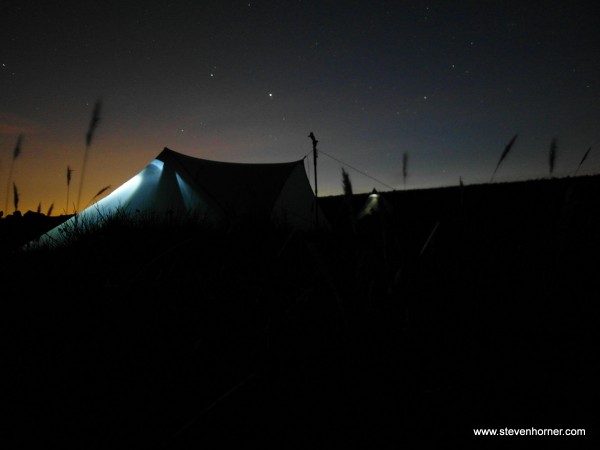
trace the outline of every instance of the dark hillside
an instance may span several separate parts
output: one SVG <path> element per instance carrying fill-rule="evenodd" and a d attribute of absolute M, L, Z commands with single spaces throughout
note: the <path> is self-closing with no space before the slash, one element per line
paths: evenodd
<path fill-rule="evenodd" d="M 198 223 L 176 228 L 166 223 L 134 224 L 116 221 L 60 250 L 11 253 L 4 275 L 2 315 L 6 322 L 10 390 L 16 394 L 9 426 L 24 444 L 71 445 L 83 448 L 311 448 L 399 448 L 406 443 L 426 447 L 426 441 L 462 445 L 474 441 L 473 428 L 585 428 L 590 436 L 598 425 L 591 412 L 598 398 L 598 356 L 600 235 L 600 176 L 517 183 L 380 193 L 393 208 L 388 213 L 371 215 L 351 225 L 343 196 L 320 198 L 333 229 L 306 234 L 260 226 L 216 230 Z M 589 438 L 568 438 L 569 448 L 583 448 Z M 368 200 L 366 194 L 353 197 L 355 212 Z"/>
<path fill-rule="evenodd" d="M 17 210 L 16 212 L 0 219 L 0 255 L 13 252 L 23 245 L 32 240 L 49 230 L 59 225 L 71 217 L 71 215 L 48 216 L 38 212 L 28 211 L 24 214 Z"/>

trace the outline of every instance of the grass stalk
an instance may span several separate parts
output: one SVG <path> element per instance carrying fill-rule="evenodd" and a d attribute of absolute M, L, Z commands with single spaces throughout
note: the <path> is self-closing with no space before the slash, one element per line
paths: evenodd
<path fill-rule="evenodd" d="M 23 136 L 24 135 L 20 134 L 17 139 L 15 147 L 13 151 L 13 155 L 9 171 L 7 183 L 6 195 L 5 202 L 5 206 L 4 210 L 7 211 L 8 209 L 8 201 L 10 188 L 13 176 L 14 166 L 15 162 L 19 156 L 21 152 L 21 148 L 23 140 Z"/>
<path fill-rule="evenodd" d="M 513 137 L 505 147 L 493 172 L 489 183 L 493 182 L 493 180 L 501 164 L 507 156 L 514 144 L 518 136 L 518 133 L 513 136 Z"/>
<path fill-rule="evenodd" d="M 557 146 L 557 140 L 558 139 L 554 138 L 553 139 L 550 146 L 549 153 L 549 170 L 550 178 L 552 178 L 555 165 Z"/>
<path fill-rule="evenodd" d="M 84 153 L 83 161 L 82 165 L 80 181 L 77 204 L 77 211 L 79 211 L 82 192 L 82 190 L 84 183 L 85 172 L 87 164 L 90 149 L 94 133 L 95 130 L 100 120 L 100 113 L 102 104 L 100 100 L 97 100 L 95 104 L 88 130 L 86 134 L 86 145 Z"/>
<path fill-rule="evenodd" d="M 20 196 L 16 185 L 13 181 L 13 195 L 14 211 L 16 212 L 18 209 L 18 207 Z"/>
<path fill-rule="evenodd" d="M 69 212 L 69 204 L 70 186 L 72 175 L 73 170 L 71 169 L 69 165 L 67 165 L 67 171 L 66 175 L 67 183 L 67 191 L 66 206 L 65 213 L 68 214 Z"/>
<path fill-rule="evenodd" d="M 574 176 L 577 176 L 579 170 L 587 158 L 590 152 L 592 147 L 590 146 L 585 153 L 582 158 L 575 172 Z"/>
<path fill-rule="evenodd" d="M 95 199 L 102 195 L 105 192 L 111 188 L 111 185 L 108 185 L 99 190 L 92 198 L 88 203 L 86 206 L 86 207 L 93 203 Z"/>
<path fill-rule="evenodd" d="M 403 187 L 405 190 L 406 186 L 406 182 L 408 173 L 408 153 L 404 151 L 403 158 L 402 166 L 403 182 Z"/>

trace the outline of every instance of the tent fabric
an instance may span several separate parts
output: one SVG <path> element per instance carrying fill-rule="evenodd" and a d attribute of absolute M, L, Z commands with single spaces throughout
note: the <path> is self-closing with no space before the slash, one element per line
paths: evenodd
<path fill-rule="evenodd" d="M 196 190 L 204 193 L 203 197 L 207 198 L 222 214 L 230 218 L 247 215 L 259 211 L 264 214 L 270 212 L 281 192 L 283 186 L 295 167 L 299 164 L 303 167 L 302 161 L 288 163 L 266 164 L 249 164 L 214 161 L 195 158 L 166 149 L 156 158 L 174 167 L 177 173 L 191 185 L 195 185 Z M 291 186 L 290 189 L 297 189 L 299 186 Z"/>
<path fill-rule="evenodd" d="M 186 217 L 192 214 L 210 221 L 217 226 L 238 221 L 271 221 L 281 225 L 285 224 L 296 229 L 307 230 L 314 229 L 318 214 L 319 226 L 324 226 L 328 223 L 320 208 L 315 212 L 318 205 L 304 168 L 304 160 L 281 163 L 238 163 L 207 160 L 186 155 L 166 148 L 140 172 L 108 195 L 42 236 L 41 241 L 60 241 L 62 227 L 74 225 L 77 220 L 95 222 L 119 210 L 127 215 L 150 214 L 155 216 Z"/>

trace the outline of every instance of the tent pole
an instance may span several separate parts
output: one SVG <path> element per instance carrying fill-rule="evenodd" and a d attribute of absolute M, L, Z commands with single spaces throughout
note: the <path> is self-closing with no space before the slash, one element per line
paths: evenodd
<path fill-rule="evenodd" d="M 310 132 L 309 136 L 312 140 L 313 152 L 314 171 L 315 187 L 315 225 L 317 230 L 319 226 L 318 213 L 318 207 L 317 200 L 318 196 L 317 173 L 317 147 L 318 139 L 317 141 L 313 133 L 314 132 Z"/>

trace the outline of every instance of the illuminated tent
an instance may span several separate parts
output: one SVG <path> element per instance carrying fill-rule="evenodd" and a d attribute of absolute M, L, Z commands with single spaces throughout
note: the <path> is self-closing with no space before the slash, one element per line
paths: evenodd
<path fill-rule="evenodd" d="M 41 237 L 39 242 L 61 242 L 61 228 L 75 225 L 75 221 L 96 223 L 118 210 L 127 215 L 151 215 L 155 217 L 185 218 L 191 215 L 205 219 L 218 226 L 246 221 L 269 221 L 302 230 L 314 229 L 316 220 L 316 200 L 305 171 L 303 160 L 284 163 L 269 163 L 257 164 L 221 162 L 191 157 L 166 148 L 139 173 L 102 199 Z M 327 221 L 319 208 L 319 226 L 326 225 Z"/>
<path fill-rule="evenodd" d="M 368 217 L 376 215 L 382 215 L 387 216 L 393 213 L 394 209 L 393 207 L 382 195 L 378 193 L 376 189 L 373 189 L 366 201 L 361 209 L 358 214 L 358 219 L 362 219 Z"/>

